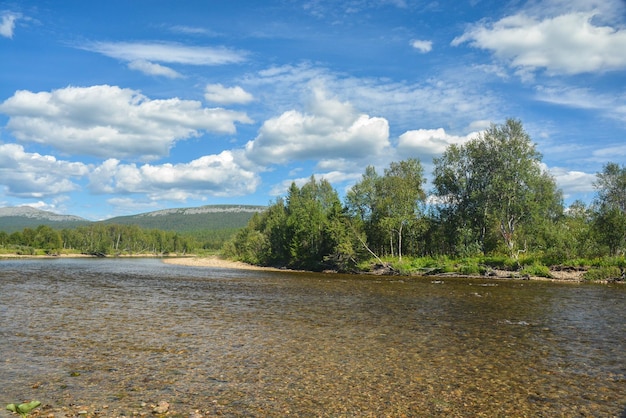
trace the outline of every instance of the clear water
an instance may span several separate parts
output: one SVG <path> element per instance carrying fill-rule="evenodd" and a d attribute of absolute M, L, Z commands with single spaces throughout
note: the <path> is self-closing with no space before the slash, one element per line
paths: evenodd
<path fill-rule="evenodd" d="M 450 279 L 435 284 L 432 278 L 391 278 L 197 268 L 166 265 L 155 259 L 0 260 L 0 403 L 38 399 L 56 416 L 72 416 L 82 410 L 89 416 L 147 415 L 159 400 L 169 401 L 171 416 L 187 416 L 194 410 L 203 415 L 244 416 L 363 416 L 522 417 L 621 416 L 626 408 L 626 285 L 577 285 L 542 282 Z"/>

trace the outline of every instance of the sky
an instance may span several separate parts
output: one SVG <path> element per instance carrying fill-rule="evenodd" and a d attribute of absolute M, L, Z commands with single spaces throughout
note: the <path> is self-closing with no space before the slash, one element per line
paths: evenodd
<path fill-rule="evenodd" d="M 44 210 L 96 220 L 169 208 L 222 204 L 268 205 L 284 194 L 291 183 L 302 184 L 312 176 L 328 179 L 342 197 L 371 164 L 381 174 L 390 162 L 418 157 L 430 181 L 434 159 L 451 144 L 463 144 L 494 123 L 504 123 L 507 118 L 519 119 L 542 155 L 544 166 L 554 177 L 567 205 L 577 199 L 590 203 L 595 195 L 594 180 L 607 162 L 626 164 L 626 2 L 622 0 L 483 0 L 457 1 L 367 0 L 215 0 L 211 1 L 135 0 L 0 0 L 0 207 L 28 205 Z"/>

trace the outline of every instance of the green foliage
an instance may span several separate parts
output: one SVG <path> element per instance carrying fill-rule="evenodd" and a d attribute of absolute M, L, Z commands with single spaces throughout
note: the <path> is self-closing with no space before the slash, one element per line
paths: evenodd
<path fill-rule="evenodd" d="M 494 256 L 487 256 L 483 258 L 481 262 L 485 265 L 492 268 L 510 271 L 517 271 L 520 267 L 520 263 L 518 259 L 514 259 L 509 257 L 500 255 Z"/>
<path fill-rule="evenodd" d="M 41 405 L 41 402 L 37 401 L 30 401 L 32 402 L 17 404 L 11 403 L 6 406 L 6 409 L 12 412 L 20 414 L 22 417 L 26 417 L 30 412 Z"/>
<path fill-rule="evenodd" d="M 480 265 L 476 262 L 471 262 L 467 263 L 462 263 L 458 268 L 459 273 L 463 274 L 464 275 L 480 275 L 484 274 L 486 270 L 485 267 Z"/>
<path fill-rule="evenodd" d="M 395 256 L 401 261 L 403 252 L 410 250 L 414 252 L 418 251 L 417 241 L 425 226 L 421 206 L 424 202 L 426 194 L 423 189 L 424 178 L 423 171 L 420 161 L 416 159 L 409 159 L 398 162 L 392 162 L 385 171 L 383 176 L 379 176 L 373 167 L 369 166 L 363 175 L 361 181 L 353 186 L 346 196 L 346 204 L 348 212 L 358 220 L 370 246 L 379 254 Z M 406 237 L 412 237 L 410 241 L 406 241 Z"/>
<path fill-rule="evenodd" d="M 21 232 L 12 233 L 3 248 L 19 255 L 25 255 L 71 253 L 81 253 L 111 255 L 131 254 L 155 254 L 162 255 L 170 253 L 184 254 L 192 251 L 201 245 L 191 237 L 173 231 L 145 230 L 133 225 L 115 225 L 91 224 L 79 228 L 57 231 L 46 225 L 42 225 L 34 229 L 27 228 Z"/>
<path fill-rule="evenodd" d="M 461 146 L 451 145 L 441 158 L 435 159 L 434 181 L 435 193 L 444 203 L 440 206 L 439 216 L 447 227 L 446 239 L 459 255 L 474 252 L 477 243 L 485 254 L 498 248 L 500 241 L 510 256 L 516 256 L 520 247 L 519 242 L 525 228 L 528 232 L 526 239 L 538 234 L 537 227 L 553 221 L 562 209 L 561 198 L 554 181 L 541 167 L 541 157 L 519 121 L 509 119 L 502 125 L 493 125 L 477 138 Z"/>
<path fill-rule="evenodd" d="M 247 225 L 229 242 L 224 247 L 223 251 L 226 256 L 255 264 L 284 266 L 301 269 L 320 270 L 329 268 L 341 270 L 345 270 L 354 265 L 356 253 L 355 249 L 354 236 L 350 231 L 348 223 L 337 194 L 328 181 L 324 180 L 318 181 L 313 177 L 300 188 L 294 182 L 290 188 L 286 200 L 279 199 L 264 212 L 252 218 Z"/>
<path fill-rule="evenodd" d="M 608 280 L 615 279 L 619 279 L 623 277 L 623 270 L 616 266 L 603 266 L 599 267 L 594 267 L 588 270 L 583 276 L 585 280 L 593 281 Z"/>
<path fill-rule="evenodd" d="M 531 263 L 533 264 L 524 265 L 519 274 L 525 275 L 539 277 L 551 278 L 552 276 L 548 267 L 544 265 L 537 262 Z"/>
<path fill-rule="evenodd" d="M 614 163 L 608 163 L 604 167 L 602 172 L 597 174 L 597 182 L 594 184 L 598 192 L 596 202 L 597 209 L 594 215 L 593 230 L 596 235 L 598 242 L 607 247 L 610 255 L 614 256 L 626 250 L 626 166 L 620 166 Z"/>

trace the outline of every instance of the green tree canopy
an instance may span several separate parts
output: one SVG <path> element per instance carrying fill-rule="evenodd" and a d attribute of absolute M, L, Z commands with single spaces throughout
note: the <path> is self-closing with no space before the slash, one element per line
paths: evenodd
<path fill-rule="evenodd" d="M 604 166 L 603 171 L 597 174 L 597 180 L 594 185 L 597 191 L 596 206 L 596 211 L 593 224 L 599 242 L 604 245 L 608 246 L 611 255 L 617 255 L 626 243 L 626 167 L 613 163 L 609 163 Z"/>
<path fill-rule="evenodd" d="M 502 125 L 493 124 L 477 138 L 462 145 L 451 145 L 441 157 L 435 160 L 434 181 L 435 193 L 441 201 L 440 213 L 444 220 L 452 225 L 455 235 L 477 243 L 484 252 L 494 249 L 500 241 L 512 256 L 520 247 L 517 239 L 524 227 L 531 227 L 534 221 L 555 219 L 562 211 L 562 199 L 554 180 L 541 166 L 541 156 L 524 130 L 520 121 L 509 119 Z"/>
<path fill-rule="evenodd" d="M 423 169 L 419 160 L 412 158 L 398 162 L 392 162 L 385 171 L 383 176 L 379 176 L 373 166 L 368 166 L 360 182 L 356 183 L 346 195 L 346 205 L 350 213 L 355 216 L 365 229 L 369 243 L 380 250 L 387 246 L 389 255 L 397 255 L 401 260 L 405 244 L 403 240 L 409 230 L 417 228 L 422 216 L 421 207 L 425 199 Z"/>

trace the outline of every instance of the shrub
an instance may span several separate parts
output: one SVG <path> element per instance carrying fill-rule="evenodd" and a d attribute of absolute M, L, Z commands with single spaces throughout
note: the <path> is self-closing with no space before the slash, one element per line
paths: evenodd
<path fill-rule="evenodd" d="M 605 280 L 616 279 L 622 277 L 622 272 L 620 268 L 616 266 L 605 266 L 601 267 L 594 267 L 588 270 L 584 275 L 584 279 L 592 281 Z"/>
<path fill-rule="evenodd" d="M 525 265 L 520 272 L 522 275 L 526 275 L 538 277 L 542 277 L 551 278 L 552 276 L 548 267 L 539 263 L 535 262 L 529 265 Z"/>
<path fill-rule="evenodd" d="M 478 265 L 478 263 L 474 262 L 464 264 L 460 265 L 458 269 L 459 273 L 466 275 L 473 275 L 484 274 L 485 270 L 485 268 L 481 266 Z"/>

